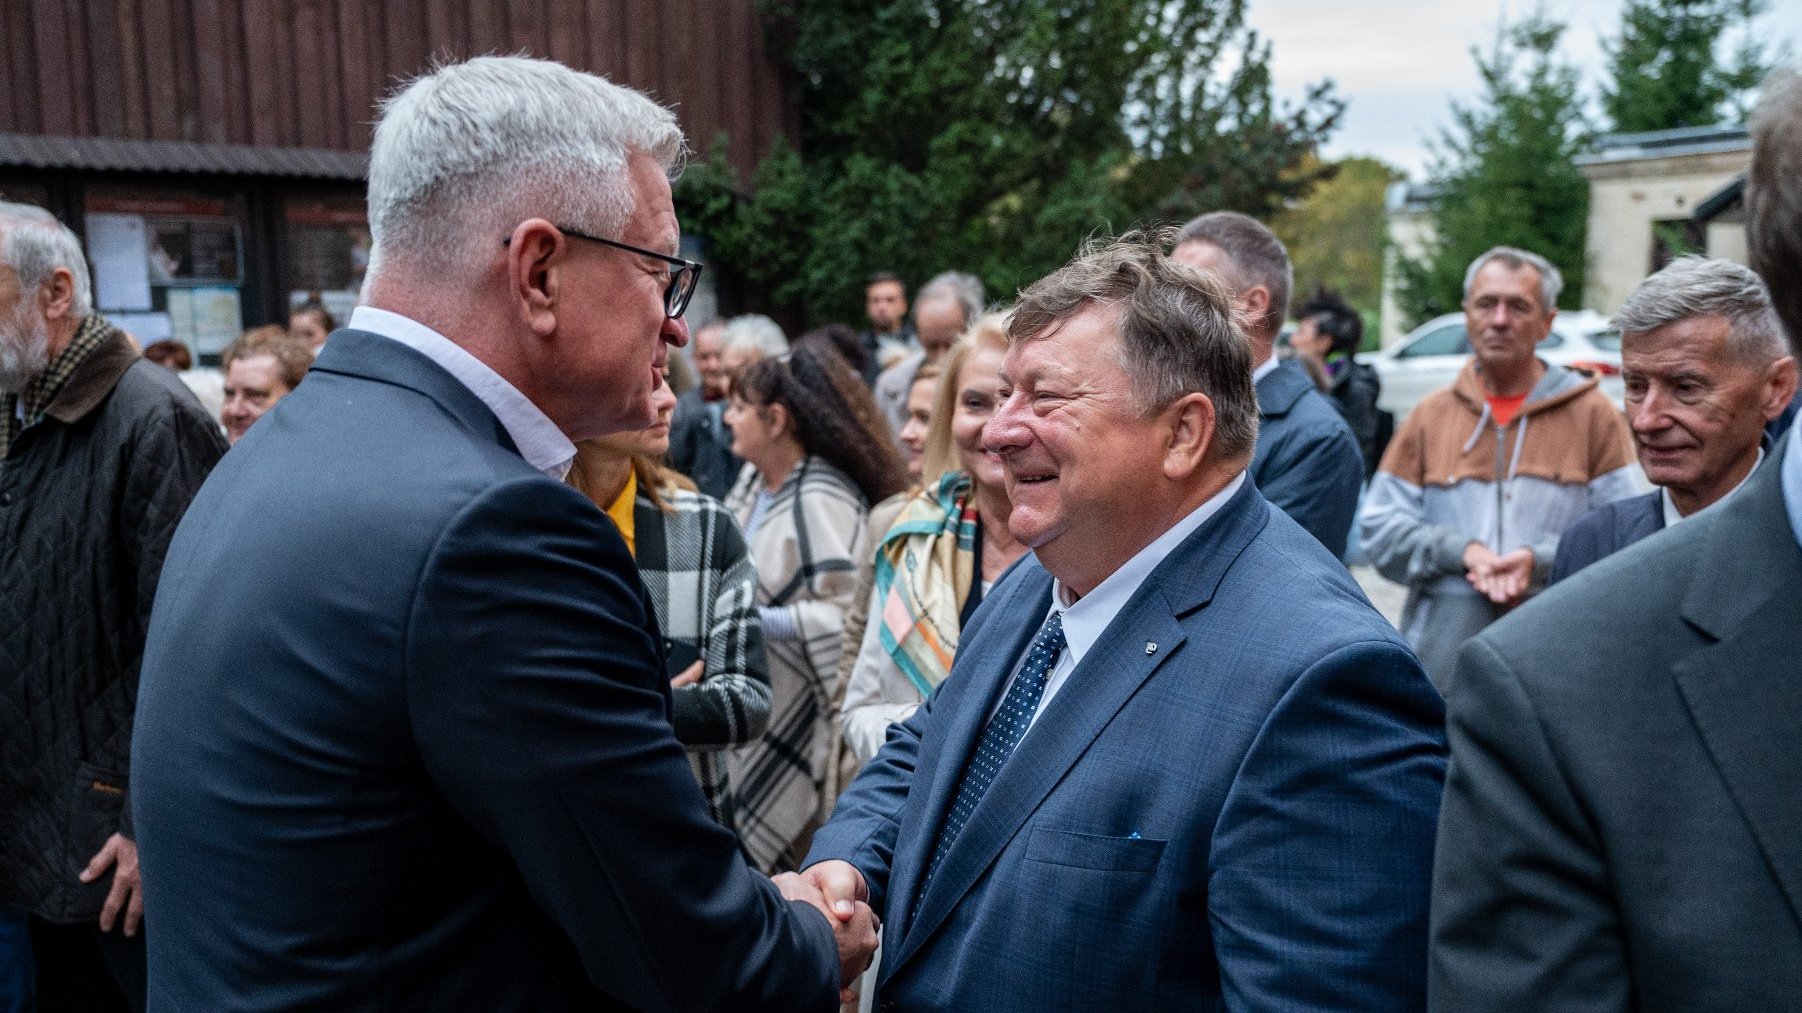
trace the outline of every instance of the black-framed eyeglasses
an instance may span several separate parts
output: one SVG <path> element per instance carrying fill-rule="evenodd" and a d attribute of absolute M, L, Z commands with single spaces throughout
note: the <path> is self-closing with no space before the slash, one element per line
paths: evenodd
<path fill-rule="evenodd" d="M 616 248 L 662 261 L 670 266 L 671 275 L 664 293 L 664 307 L 668 319 L 678 319 L 684 314 L 696 288 L 704 266 L 700 263 L 612 240 L 591 235 L 563 225 L 555 225 L 557 229 L 568 236 Z M 503 247 L 510 244 L 510 236 L 502 239 Z"/>

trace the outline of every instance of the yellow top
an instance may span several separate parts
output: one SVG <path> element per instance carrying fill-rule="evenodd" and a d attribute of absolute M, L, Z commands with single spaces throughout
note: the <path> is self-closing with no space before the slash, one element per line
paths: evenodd
<path fill-rule="evenodd" d="M 626 484 L 619 495 L 607 509 L 608 516 L 612 519 L 633 555 L 636 555 L 634 512 L 636 493 L 636 471 L 629 471 Z"/>

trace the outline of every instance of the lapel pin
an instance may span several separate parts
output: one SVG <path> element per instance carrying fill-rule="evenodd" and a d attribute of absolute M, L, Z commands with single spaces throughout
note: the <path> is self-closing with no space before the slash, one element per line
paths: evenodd
<path fill-rule="evenodd" d="M 1146 655 L 1152 655 L 1156 653 L 1158 646 L 1155 642 L 1148 641 L 1145 646 L 1145 651 Z"/>

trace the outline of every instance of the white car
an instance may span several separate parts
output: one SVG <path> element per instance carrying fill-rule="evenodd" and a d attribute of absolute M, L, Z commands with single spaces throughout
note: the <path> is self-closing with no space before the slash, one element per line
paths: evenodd
<path fill-rule="evenodd" d="M 1361 354 L 1358 358 L 1375 369 L 1382 384 L 1378 406 L 1395 414 L 1398 422 L 1431 392 L 1451 385 L 1471 354 L 1463 312 L 1440 316 L 1414 329 L 1395 344 L 1378 352 Z M 1602 314 L 1586 310 L 1558 314 L 1547 337 L 1537 346 L 1540 357 L 1551 363 L 1581 369 L 1600 377 L 1602 391 L 1618 406 L 1623 404 L 1624 390 L 1621 374 L 1620 337 Z"/>

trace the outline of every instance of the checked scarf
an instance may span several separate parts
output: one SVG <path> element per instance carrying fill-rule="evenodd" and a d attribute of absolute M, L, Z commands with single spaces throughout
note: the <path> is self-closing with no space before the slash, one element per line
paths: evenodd
<path fill-rule="evenodd" d="M 969 475 L 951 471 L 932 489 L 923 491 L 909 501 L 878 547 L 875 563 L 875 580 L 880 642 L 904 674 L 925 697 L 949 674 L 961 630 L 961 609 L 974 577 L 978 517 Z"/>

